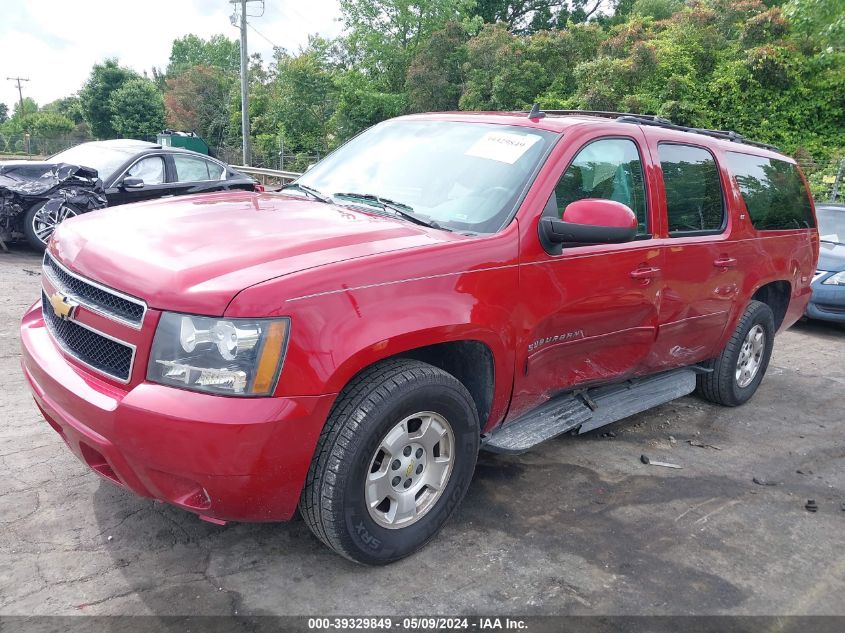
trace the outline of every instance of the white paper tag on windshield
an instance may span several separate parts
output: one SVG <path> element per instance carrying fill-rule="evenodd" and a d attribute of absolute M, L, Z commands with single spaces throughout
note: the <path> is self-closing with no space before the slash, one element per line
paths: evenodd
<path fill-rule="evenodd" d="M 509 164 L 513 164 L 523 156 L 534 144 L 540 140 L 540 136 L 532 134 L 520 134 L 505 132 L 488 132 L 464 153 L 465 155 L 488 159 Z"/>

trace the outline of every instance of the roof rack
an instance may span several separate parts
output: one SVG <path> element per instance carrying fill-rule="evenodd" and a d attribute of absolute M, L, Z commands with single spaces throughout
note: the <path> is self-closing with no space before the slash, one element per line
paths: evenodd
<path fill-rule="evenodd" d="M 671 122 L 656 115 L 637 114 L 620 112 L 606 111 L 576 110 L 545 110 L 541 112 L 548 114 L 562 116 L 573 115 L 592 116 L 608 118 L 616 120 L 622 117 L 640 117 L 645 120 L 663 123 L 671 124 Z"/>
<path fill-rule="evenodd" d="M 668 129 L 705 135 L 710 137 L 733 142 L 750 145 L 778 152 L 782 152 L 779 148 L 773 145 L 748 139 L 742 135 L 734 131 L 726 130 L 716 130 L 676 125 L 665 119 L 648 115 L 627 114 L 614 119 L 618 122 L 655 126 Z"/>
<path fill-rule="evenodd" d="M 567 116 L 572 115 L 592 116 L 608 118 L 618 122 L 654 126 L 662 128 L 705 135 L 710 137 L 754 146 L 773 151 L 782 152 L 777 146 L 751 140 L 734 131 L 724 130 L 715 130 L 677 125 L 666 119 L 656 115 L 603 111 L 579 110 L 540 110 L 539 105 L 535 103 L 528 114 L 529 118 L 541 118 L 547 115 Z"/>

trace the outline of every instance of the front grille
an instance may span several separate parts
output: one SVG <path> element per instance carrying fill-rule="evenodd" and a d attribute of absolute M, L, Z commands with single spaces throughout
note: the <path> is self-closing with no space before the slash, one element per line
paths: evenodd
<path fill-rule="evenodd" d="M 142 301 L 123 296 L 87 281 L 69 272 L 59 264 L 47 253 L 44 258 L 44 269 L 49 278 L 58 289 L 70 295 L 78 302 L 93 310 L 126 322 L 136 327 L 140 327 L 147 307 Z"/>
<path fill-rule="evenodd" d="M 130 346 L 113 340 L 77 323 L 58 317 L 53 310 L 46 293 L 42 292 L 42 313 L 48 329 L 60 346 L 69 354 L 85 364 L 98 371 L 126 383 L 130 377 L 135 349 Z"/>

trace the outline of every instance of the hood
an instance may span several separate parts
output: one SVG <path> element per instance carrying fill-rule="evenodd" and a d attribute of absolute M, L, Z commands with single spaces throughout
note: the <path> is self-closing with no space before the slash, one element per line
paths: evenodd
<path fill-rule="evenodd" d="M 0 163 L 0 187 L 23 196 L 38 196 L 43 195 L 60 186 L 80 186 L 84 188 L 101 189 L 102 185 L 95 169 L 66 163 L 55 163 L 31 161 L 9 161 Z"/>
<path fill-rule="evenodd" d="M 837 272 L 845 270 L 845 244 L 840 243 L 820 242 L 820 248 L 819 259 L 817 269 L 826 271 Z"/>
<path fill-rule="evenodd" d="M 220 316 L 237 293 L 247 287 L 277 277 L 346 260 L 396 250 L 414 248 L 453 239 L 450 234 L 389 217 L 376 216 L 344 207 L 274 193 L 226 192 L 207 195 L 187 196 L 119 206 L 72 218 L 59 226 L 49 245 L 50 252 L 66 266 L 80 274 L 128 294 L 144 299 L 152 308 Z"/>

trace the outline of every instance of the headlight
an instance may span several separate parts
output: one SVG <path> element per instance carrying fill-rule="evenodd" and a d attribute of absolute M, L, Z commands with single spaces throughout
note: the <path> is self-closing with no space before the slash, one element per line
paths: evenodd
<path fill-rule="evenodd" d="M 822 282 L 823 285 L 836 285 L 845 286 L 845 271 L 834 274 Z"/>
<path fill-rule="evenodd" d="M 280 372 L 289 330 L 289 319 L 227 319 L 185 315 L 165 312 L 161 316 L 155 335 L 148 364 L 147 379 L 160 384 L 225 395 L 264 396 L 272 394 Z"/>

